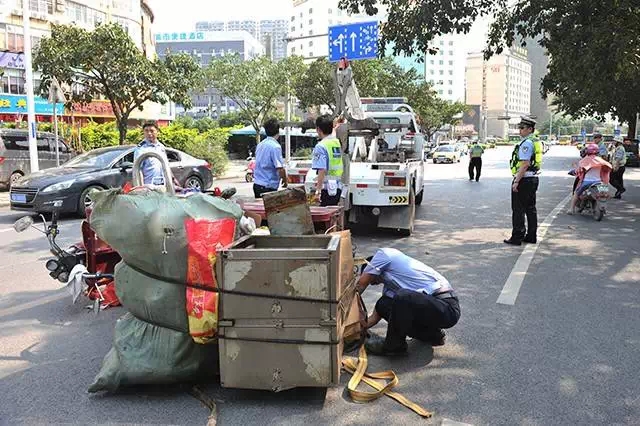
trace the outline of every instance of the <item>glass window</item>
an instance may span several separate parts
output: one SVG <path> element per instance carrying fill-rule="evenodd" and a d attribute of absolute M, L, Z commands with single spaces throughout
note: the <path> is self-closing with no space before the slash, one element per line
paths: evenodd
<path fill-rule="evenodd" d="M 311 7 L 309 10 L 309 14 L 312 14 L 313 13 L 313 9 Z"/>
<path fill-rule="evenodd" d="M 309 41 L 309 46 L 313 46 L 313 41 Z"/>
<path fill-rule="evenodd" d="M 309 19 L 309 23 L 310 25 L 313 24 L 313 20 L 311 19 Z"/>
<path fill-rule="evenodd" d="M 333 12 L 333 11 L 330 7 L 328 10 L 328 14 L 332 14 Z"/>
<path fill-rule="evenodd" d="M 39 151 L 43 151 L 50 152 L 49 140 L 46 138 L 37 138 L 37 150 Z"/>

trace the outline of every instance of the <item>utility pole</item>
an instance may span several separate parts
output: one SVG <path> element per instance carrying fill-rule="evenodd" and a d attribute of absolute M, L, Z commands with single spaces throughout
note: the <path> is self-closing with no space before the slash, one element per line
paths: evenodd
<path fill-rule="evenodd" d="M 35 172 L 39 171 L 38 155 L 37 148 L 35 110 L 35 104 L 33 82 L 33 70 L 31 44 L 30 17 L 29 0 L 23 0 L 23 23 L 24 45 L 25 84 L 25 88 L 27 97 L 28 135 L 30 162 L 30 171 Z"/>
<path fill-rule="evenodd" d="M 482 68 L 482 94 L 481 117 L 481 137 L 479 138 L 482 143 L 486 142 L 487 134 L 487 62 L 483 57 Z"/>

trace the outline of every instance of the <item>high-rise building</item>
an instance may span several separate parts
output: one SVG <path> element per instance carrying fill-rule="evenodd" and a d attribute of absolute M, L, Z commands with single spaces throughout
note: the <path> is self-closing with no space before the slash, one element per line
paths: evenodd
<path fill-rule="evenodd" d="M 427 54 L 424 61 L 424 72 L 426 80 L 431 84 L 438 94 L 440 98 L 454 102 L 457 101 L 463 102 L 465 98 L 465 71 L 466 53 L 462 36 L 452 34 L 448 35 L 444 35 L 434 40 L 434 47 L 439 51 L 435 54 Z"/>
<path fill-rule="evenodd" d="M 520 47 L 512 47 L 500 55 L 495 55 L 488 61 L 484 61 L 483 52 L 471 53 L 467 57 L 466 80 L 466 103 L 470 105 L 482 105 L 486 102 L 487 116 L 487 136 L 493 136 L 504 138 L 511 134 L 517 134 L 517 125 L 522 115 L 529 115 L 531 111 L 531 80 L 532 68 L 531 64 L 527 59 L 527 50 Z M 486 75 L 485 89 L 483 91 L 483 68 Z"/>
<path fill-rule="evenodd" d="M 217 57 L 238 54 L 242 60 L 248 60 L 265 54 L 265 48 L 258 40 L 246 31 L 192 31 L 188 32 L 170 32 L 156 34 L 158 56 L 162 58 L 168 53 L 185 53 L 190 55 L 203 67 L 207 66 Z M 226 111 L 227 102 L 214 87 L 203 92 L 192 94 L 193 109 L 189 112 L 195 115 L 212 115 L 215 106 L 219 112 Z M 181 107 L 177 109 L 178 113 L 184 112 Z"/>
<path fill-rule="evenodd" d="M 265 54 L 275 60 L 283 59 L 286 55 L 287 21 L 283 19 L 277 20 L 242 20 L 220 21 L 202 21 L 196 23 L 196 31 L 245 31 L 262 43 L 265 48 Z"/>
<path fill-rule="evenodd" d="M 548 120 L 550 117 L 549 99 L 543 99 L 541 93 L 541 83 L 548 70 L 549 58 L 544 48 L 538 44 L 537 40 L 527 39 L 526 48 L 527 46 L 527 58 L 531 64 L 532 83 L 531 86 L 531 114 L 536 116 L 539 123 Z"/>

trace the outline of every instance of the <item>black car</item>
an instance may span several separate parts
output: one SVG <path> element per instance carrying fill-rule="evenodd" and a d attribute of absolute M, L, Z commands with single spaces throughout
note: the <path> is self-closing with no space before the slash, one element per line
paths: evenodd
<path fill-rule="evenodd" d="M 48 169 L 30 174 L 20 179 L 10 189 L 11 210 L 28 211 L 36 213 L 52 212 L 54 201 L 62 200 L 61 213 L 76 213 L 85 216 L 85 207 L 91 203 L 90 192 L 94 189 L 104 189 L 121 187 L 127 182 L 132 180 L 132 170 L 135 146 L 116 146 L 97 149 L 81 154 L 59 167 Z M 210 166 L 206 161 L 195 158 L 183 152 L 167 148 L 166 152 L 172 172 L 182 187 L 188 188 L 207 189 L 212 185 L 213 180 Z"/>
<path fill-rule="evenodd" d="M 631 167 L 636 167 L 640 166 L 640 157 L 639 148 L 640 142 L 636 139 L 632 140 L 628 140 L 623 145 L 626 151 L 627 155 L 626 166 Z"/>

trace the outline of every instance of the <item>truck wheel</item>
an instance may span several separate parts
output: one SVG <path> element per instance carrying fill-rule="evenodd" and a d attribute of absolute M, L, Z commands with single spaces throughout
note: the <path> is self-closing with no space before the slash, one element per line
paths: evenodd
<path fill-rule="evenodd" d="M 416 195 L 415 200 L 415 204 L 416 206 L 420 206 L 422 204 L 424 192 L 424 188 L 420 193 Z"/>
<path fill-rule="evenodd" d="M 407 237 L 411 235 L 413 231 L 414 227 L 415 214 L 416 200 L 415 192 L 414 188 L 410 188 L 409 197 L 409 225 L 408 229 L 401 229 L 400 232 L 401 235 Z"/>

